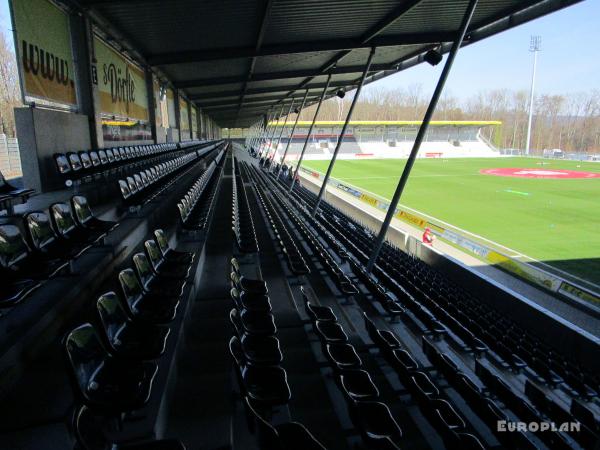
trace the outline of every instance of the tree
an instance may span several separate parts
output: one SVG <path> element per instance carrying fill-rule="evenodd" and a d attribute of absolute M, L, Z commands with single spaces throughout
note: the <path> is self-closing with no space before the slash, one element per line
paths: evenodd
<path fill-rule="evenodd" d="M 0 31 L 0 133 L 5 133 L 11 137 L 15 136 L 14 108 L 22 105 L 21 99 L 16 61 L 15 55 L 12 50 L 4 34 Z"/>

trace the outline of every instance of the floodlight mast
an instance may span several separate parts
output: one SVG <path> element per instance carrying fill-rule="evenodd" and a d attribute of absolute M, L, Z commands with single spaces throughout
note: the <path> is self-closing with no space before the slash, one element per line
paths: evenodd
<path fill-rule="evenodd" d="M 530 92 L 529 111 L 527 132 L 525 153 L 528 157 L 530 154 L 531 132 L 534 107 L 534 99 L 535 83 L 537 63 L 537 55 L 540 50 L 541 52 L 541 36 L 531 36 L 530 42 L 530 46 L 529 51 L 534 54 L 533 66 L 531 84 Z"/>

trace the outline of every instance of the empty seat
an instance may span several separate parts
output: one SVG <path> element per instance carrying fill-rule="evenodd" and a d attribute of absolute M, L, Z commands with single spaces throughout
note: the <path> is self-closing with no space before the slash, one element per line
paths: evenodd
<path fill-rule="evenodd" d="M 352 345 L 343 343 L 330 343 L 325 345 L 325 356 L 327 357 L 334 369 L 343 370 L 359 369 L 362 365 L 362 361 Z"/>
<path fill-rule="evenodd" d="M 179 298 L 183 295 L 183 291 L 187 282 L 184 280 L 162 277 L 154 273 L 151 265 L 147 258 L 146 254 L 142 253 L 136 253 L 132 259 L 140 282 L 145 292 L 154 294 L 156 296 L 164 296 L 170 298 Z"/>
<path fill-rule="evenodd" d="M 30 244 L 33 250 L 51 257 L 67 260 L 75 258 L 85 251 L 86 247 L 80 247 L 75 243 L 71 244 L 59 239 L 57 235 L 52 228 L 50 219 L 47 214 L 41 211 L 36 211 L 26 214 L 23 218 Z"/>
<path fill-rule="evenodd" d="M 176 299 L 172 299 L 160 296 L 154 296 L 148 293 L 145 293 L 133 270 L 129 268 L 121 271 L 118 277 L 125 300 L 124 305 L 134 320 L 139 320 L 154 324 L 163 324 L 171 322 L 175 318 L 179 303 Z"/>
<path fill-rule="evenodd" d="M 147 240 L 144 245 L 145 251 L 148 258 L 151 263 L 153 270 L 157 275 L 169 278 L 181 279 L 182 280 L 186 279 L 189 275 L 191 267 L 189 263 L 182 263 L 166 260 L 163 256 L 158 246 L 154 240 Z"/>
<path fill-rule="evenodd" d="M 175 250 L 170 247 L 166 235 L 162 229 L 158 229 L 154 231 L 154 237 L 158 246 L 161 251 L 163 256 L 167 261 L 171 261 L 184 264 L 192 264 L 195 256 L 193 252 L 184 252 Z"/>
<path fill-rule="evenodd" d="M 113 230 L 118 224 L 118 222 L 101 220 L 95 217 L 85 196 L 78 195 L 71 198 L 71 205 L 75 218 L 81 227 L 96 231 L 103 233 L 107 233 Z"/>
<path fill-rule="evenodd" d="M 383 403 L 372 401 L 359 401 L 353 403 L 351 409 L 351 416 L 355 425 L 360 432 L 363 439 L 367 445 L 377 449 L 394 450 L 399 450 L 399 442 L 402 437 L 402 430 L 392 415 L 388 407 Z"/>
<path fill-rule="evenodd" d="M 339 384 L 342 391 L 349 400 L 376 400 L 379 396 L 379 391 L 373 382 L 368 372 L 364 370 L 342 370 L 337 374 Z"/>
<path fill-rule="evenodd" d="M 306 300 L 305 303 L 305 308 L 306 312 L 309 317 L 313 322 L 317 321 L 326 322 L 337 322 L 337 318 L 334 312 L 330 307 L 322 306 L 317 306 Z"/>
<path fill-rule="evenodd" d="M 150 396 L 152 386 L 157 370 L 157 363 L 149 361 L 135 361 L 111 357 L 104 349 L 96 332 L 91 324 L 87 323 L 72 330 L 67 336 L 65 342 L 65 347 L 77 394 L 86 405 L 108 412 L 117 413 L 139 409 L 147 403 Z"/>
<path fill-rule="evenodd" d="M 66 267 L 67 263 L 56 259 L 42 257 L 36 258 L 28 246 L 18 226 L 3 223 L 0 227 L 0 270 L 2 274 L 3 284 L 0 297 L 0 302 L 9 305 L 18 302 L 40 285 L 38 280 L 44 280 L 57 274 Z"/>
<path fill-rule="evenodd" d="M 302 424 L 295 422 L 289 422 L 273 426 L 262 417 L 259 414 L 248 399 L 245 399 L 245 405 L 250 414 L 253 421 L 253 431 L 257 438 L 258 444 L 261 450 L 325 450 L 325 448 Z"/>
<path fill-rule="evenodd" d="M 327 321 L 316 321 L 314 324 L 315 331 L 321 340 L 326 343 L 345 343 L 349 340 L 347 336 L 341 325 L 335 322 Z"/>
<path fill-rule="evenodd" d="M 71 209 L 67 203 L 55 203 L 50 206 L 49 212 L 52 224 L 60 238 L 66 241 L 71 245 L 76 245 L 82 248 L 88 248 L 104 236 L 104 233 L 85 229 L 77 225 L 73 216 Z"/>
<path fill-rule="evenodd" d="M 253 279 L 247 278 L 238 274 L 235 271 L 231 273 L 231 278 L 232 282 L 237 289 L 243 291 L 254 294 L 268 295 L 268 289 L 266 284 L 264 280 Z"/>
<path fill-rule="evenodd" d="M 234 360 L 234 367 L 242 394 L 247 395 L 253 404 L 264 406 L 269 406 L 286 404 L 291 399 L 291 394 L 285 370 L 277 366 L 256 366 L 247 364 L 239 339 L 235 336 L 231 338 L 229 345 L 230 352 Z"/>
<path fill-rule="evenodd" d="M 278 365 L 283 361 L 283 357 L 280 346 L 279 340 L 273 336 L 258 336 L 243 334 L 240 339 L 240 343 L 242 351 L 248 364 L 253 365 Z"/>
<path fill-rule="evenodd" d="M 271 311 L 271 304 L 269 299 L 266 295 L 258 294 L 253 294 L 243 291 L 238 291 L 235 287 L 230 290 L 231 297 L 238 309 L 243 310 L 269 312 Z"/>
<path fill-rule="evenodd" d="M 401 344 L 395 334 L 390 331 L 386 330 L 379 330 L 368 316 L 364 313 L 363 313 L 365 325 L 370 338 L 381 350 L 388 351 L 401 347 Z"/>
<path fill-rule="evenodd" d="M 245 333 L 250 335 L 267 336 L 271 336 L 275 334 L 277 330 L 272 313 L 261 311 L 255 311 L 243 310 L 240 312 L 235 308 L 230 311 L 230 320 L 239 330 L 238 334 L 241 335 Z"/>
<path fill-rule="evenodd" d="M 112 353 L 123 357 L 137 359 L 152 359 L 157 358 L 164 353 L 170 331 L 169 327 L 154 326 L 132 321 L 128 316 L 115 292 L 109 292 L 99 297 L 97 304 L 97 308 L 107 343 Z"/>

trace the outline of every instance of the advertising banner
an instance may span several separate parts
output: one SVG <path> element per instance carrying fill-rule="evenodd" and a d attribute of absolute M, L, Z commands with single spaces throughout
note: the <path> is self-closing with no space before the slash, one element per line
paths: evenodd
<path fill-rule="evenodd" d="M 98 75 L 98 89 L 100 97 L 100 107 L 103 114 L 111 116 L 148 121 L 149 117 L 147 91 L 144 72 L 117 52 L 111 47 L 95 36 L 94 41 Z"/>
<path fill-rule="evenodd" d="M 181 131 L 189 131 L 190 128 L 189 125 L 188 102 L 183 98 L 181 96 L 179 99 L 180 121 L 180 127 Z"/>
<path fill-rule="evenodd" d="M 71 44 L 68 18 L 67 14 L 46 0 L 12 0 L 12 6 L 14 25 L 16 32 L 16 39 L 15 44 L 19 70 L 23 88 L 24 100 L 27 104 L 34 98 L 70 106 L 77 106 L 76 88 L 74 80 L 75 74 Z"/>

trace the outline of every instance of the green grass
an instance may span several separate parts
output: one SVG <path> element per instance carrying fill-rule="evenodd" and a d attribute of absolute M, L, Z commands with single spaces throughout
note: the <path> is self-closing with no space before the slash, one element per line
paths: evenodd
<path fill-rule="evenodd" d="M 401 200 L 402 204 L 460 228 L 479 235 L 521 253 L 598 284 L 600 283 L 600 178 L 586 179 L 535 179 L 503 177 L 479 174 L 480 169 L 502 167 L 541 168 L 539 158 L 463 158 L 445 160 L 417 159 Z M 332 174 L 333 177 L 388 199 L 392 196 L 406 160 L 338 160 Z M 600 172 L 600 164 L 571 161 L 544 160 L 544 169 L 565 169 Z M 306 161 L 304 166 L 324 173 L 329 161 Z"/>

